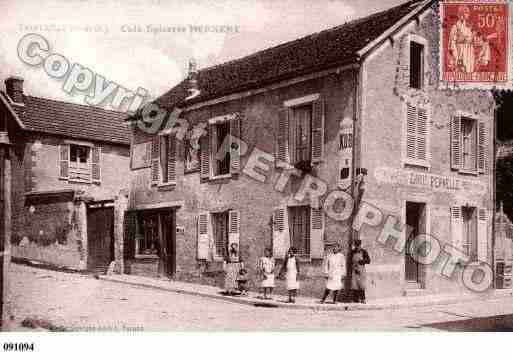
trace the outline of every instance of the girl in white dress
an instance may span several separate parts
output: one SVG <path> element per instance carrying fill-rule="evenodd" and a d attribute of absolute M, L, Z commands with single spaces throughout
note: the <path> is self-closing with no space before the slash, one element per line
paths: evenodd
<path fill-rule="evenodd" d="M 261 279 L 261 286 L 263 290 L 264 299 L 272 299 L 272 294 L 275 284 L 275 261 L 272 257 L 272 252 L 270 248 L 266 248 L 264 253 L 265 255 L 259 259 L 258 267 Z"/>
<path fill-rule="evenodd" d="M 336 303 L 339 291 L 342 289 L 342 279 L 345 273 L 345 257 L 341 251 L 340 245 L 337 244 L 333 249 L 333 252 L 328 254 L 325 260 L 324 265 L 324 271 L 327 278 L 326 287 L 321 303 L 324 303 L 327 298 L 332 291 L 333 293 L 333 303 Z"/>
<path fill-rule="evenodd" d="M 280 277 L 284 277 L 282 276 L 285 275 L 286 282 L 286 286 L 288 291 L 288 303 L 295 303 L 295 299 L 297 296 L 297 291 L 299 288 L 299 283 L 298 278 L 300 271 L 299 264 L 296 255 L 296 249 L 293 247 L 291 247 L 288 252 L 284 260 L 284 263 L 281 269 L 280 273 Z"/>

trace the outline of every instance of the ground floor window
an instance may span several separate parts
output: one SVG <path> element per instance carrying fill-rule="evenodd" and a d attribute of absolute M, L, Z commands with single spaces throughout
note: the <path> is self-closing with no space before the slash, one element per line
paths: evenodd
<path fill-rule="evenodd" d="M 216 256 L 224 258 L 227 256 L 228 248 L 228 212 L 222 212 L 218 213 L 212 213 L 213 232 Z"/>
<path fill-rule="evenodd" d="M 159 235 L 159 229 L 158 214 L 140 214 L 140 223 L 141 229 L 140 234 L 138 237 L 137 250 L 136 254 L 143 255 L 158 255 Z"/>
<path fill-rule="evenodd" d="M 464 253 L 468 256 L 471 261 L 476 261 L 478 256 L 477 251 L 478 242 L 477 229 L 477 212 L 475 207 L 462 207 L 463 236 L 463 245 Z"/>
<path fill-rule="evenodd" d="M 290 240 L 291 246 L 295 247 L 299 256 L 303 256 L 308 257 L 310 254 L 310 206 L 294 206 L 288 208 L 290 235 Z"/>

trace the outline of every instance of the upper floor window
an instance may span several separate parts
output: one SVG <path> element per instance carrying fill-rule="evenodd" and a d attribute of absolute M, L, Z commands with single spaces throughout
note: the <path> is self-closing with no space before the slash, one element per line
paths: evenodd
<path fill-rule="evenodd" d="M 311 146 L 312 134 L 312 104 L 300 106 L 291 108 L 291 117 L 289 118 L 290 152 L 291 164 L 298 168 L 303 169 L 307 168 L 311 165 L 312 144 Z"/>
<path fill-rule="evenodd" d="M 60 178 L 78 182 L 92 183 L 90 182 L 99 183 L 101 180 L 101 148 L 97 146 L 73 143 L 67 143 L 59 145 L 59 170 Z"/>
<path fill-rule="evenodd" d="M 176 183 L 176 137 L 174 133 L 167 135 L 157 135 L 152 139 L 151 156 L 151 181 L 152 185 L 170 185 Z"/>
<path fill-rule="evenodd" d="M 226 146 L 227 137 L 230 135 L 230 125 L 229 121 L 213 124 L 211 125 L 212 135 L 211 139 L 212 141 L 212 147 L 214 150 L 212 154 L 212 173 L 214 177 L 218 176 L 229 175 L 230 173 L 230 150 L 226 150 L 223 146 Z"/>
<path fill-rule="evenodd" d="M 422 89 L 424 85 L 424 45 L 414 41 L 410 41 L 410 87 L 417 89 Z"/>
<path fill-rule="evenodd" d="M 478 120 L 470 116 L 456 115 L 451 120 L 451 134 L 450 138 L 451 166 L 452 169 L 464 172 L 477 174 L 478 173 L 485 173 L 487 165 L 488 142 L 487 135 L 487 130 L 484 121 Z"/>

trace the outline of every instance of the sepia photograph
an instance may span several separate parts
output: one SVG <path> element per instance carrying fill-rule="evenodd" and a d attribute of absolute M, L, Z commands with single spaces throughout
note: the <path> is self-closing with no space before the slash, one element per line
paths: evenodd
<path fill-rule="evenodd" d="M 37 335 L 77 339 L 86 333 L 130 333 L 130 337 L 143 339 L 146 332 L 186 332 L 192 346 L 196 335 L 219 332 L 300 333 L 295 342 L 319 332 L 340 333 L 372 333 L 429 333 L 431 339 L 449 332 L 512 332 L 513 328 L 513 126 L 510 122 L 513 111 L 513 4 L 504 0 L 188 0 L 0 0 L 0 353 L 39 352 Z"/>

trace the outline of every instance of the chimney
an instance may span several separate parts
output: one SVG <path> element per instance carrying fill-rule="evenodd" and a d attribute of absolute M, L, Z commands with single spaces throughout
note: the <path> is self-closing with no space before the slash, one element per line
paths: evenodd
<path fill-rule="evenodd" d="M 191 58 L 189 61 L 188 68 L 188 74 L 187 78 L 188 86 L 188 94 L 189 96 L 185 99 L 187 100 L 191 99 L 199 95 L 200 91 L 198 87 L 197 74 L 198 76 L 197 64 L 195 60 L 196 59 Z"/>
<path fill-rule="evenodd" d="M 5 81 L 6 92 L 10 99 L 15 103 L 23 103 L 23 83 L 24 79 L 20 77 L 14 76 L 9 76 Z"/>

